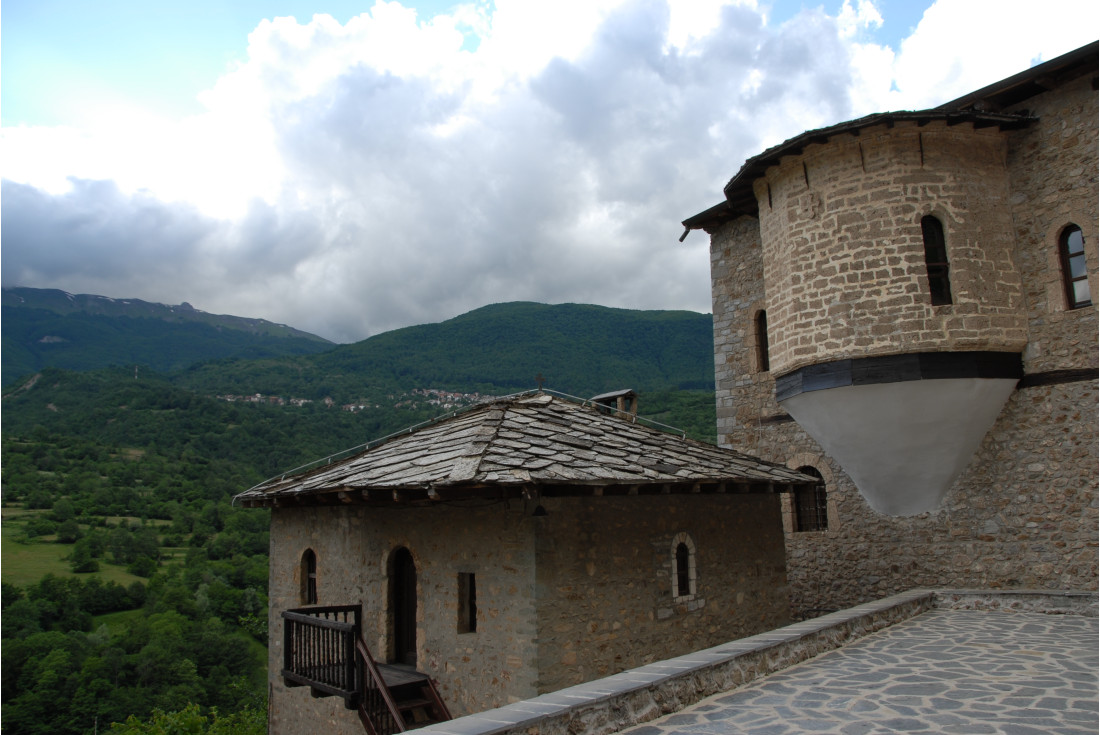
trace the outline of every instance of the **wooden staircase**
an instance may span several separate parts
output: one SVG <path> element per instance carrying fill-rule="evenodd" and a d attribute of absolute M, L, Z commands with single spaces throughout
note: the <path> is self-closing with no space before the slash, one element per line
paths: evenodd
<path fill-rule="evenodd" d="M 341 696 L 347 709 L 355 709 L 369 735 L 391 735 L 452 718 L 440 696 L 434 680 L 410 666 L 377 664 L 362 637 L 360 625 L 361 605 L 329 607 L 311 607 L 284 611 L 284 666 L 281 673 L 287 686 L 309 686 L 314 697 Z"/>

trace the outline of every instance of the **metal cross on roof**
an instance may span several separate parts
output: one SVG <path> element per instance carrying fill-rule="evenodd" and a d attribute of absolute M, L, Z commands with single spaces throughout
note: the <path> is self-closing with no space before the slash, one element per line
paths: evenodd
<path fill-rule="evenodd" d="M 536 382 L 539 390 L 541 390 L 544 383 L 546 379 L 541 375 L 540 371 L 535 377 Z"/>

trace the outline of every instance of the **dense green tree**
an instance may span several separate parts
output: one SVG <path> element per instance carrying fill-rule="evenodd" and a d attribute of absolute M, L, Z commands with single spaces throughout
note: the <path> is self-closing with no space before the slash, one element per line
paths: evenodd
<path fill-rule="evenodd" d="M 75 573 L 91 573 L 98 572 L 100 567 L 98 560 L 91 556 L 88 544 L 78 544 L 74 546 L 69 558 L 70 569 Z"/>
<path fill-rule="evenodd" d="M 56 542 L 64 544 L 73 544 L 83 536 L 82 532 L 78 523 L 74 519 L 70 518 L 62 522 L 57 526 L 56 535 Z"/>

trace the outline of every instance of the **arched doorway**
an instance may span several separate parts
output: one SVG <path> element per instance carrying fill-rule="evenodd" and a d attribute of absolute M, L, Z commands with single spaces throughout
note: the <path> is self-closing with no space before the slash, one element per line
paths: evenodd
<path fill-rule="evenodd" d="M 401 547 L 394 552 L 391 563 L 390 594 L 390 605 L 393 615 L 392 620 L 393 662 L 416 666 L 416 618 L 417 614 L 416 569 L 412 555 L 407 548 Z"/>

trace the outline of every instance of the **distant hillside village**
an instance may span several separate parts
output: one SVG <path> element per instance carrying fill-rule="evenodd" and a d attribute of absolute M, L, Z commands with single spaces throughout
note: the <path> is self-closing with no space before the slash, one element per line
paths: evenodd
<path fill-rule="evenodd" d="M 409 407 L 415 405 L 425 405 L 437 407 L 441 412 L 469 406 L 493 398 L 476 392 L 467 393 L 430 388 L 424 389 L 414 389 L 409 393 L 389 395 L 388 398 L 394 401 L 390 406 L 394 408 Z M 313 399 L 256 394 L 223 394 L 215 396 L 219 400 L 234 403 L 248 403 L 278 406 L 302 406 L 314 403 Z M 367 401 L 360 401 L 339 405 L 342 410 L 352 412 L 383 408 L 379 403 Z M 326 397 L 319 401 L 328 408 L 337 404 L 332 398 Z"/>

